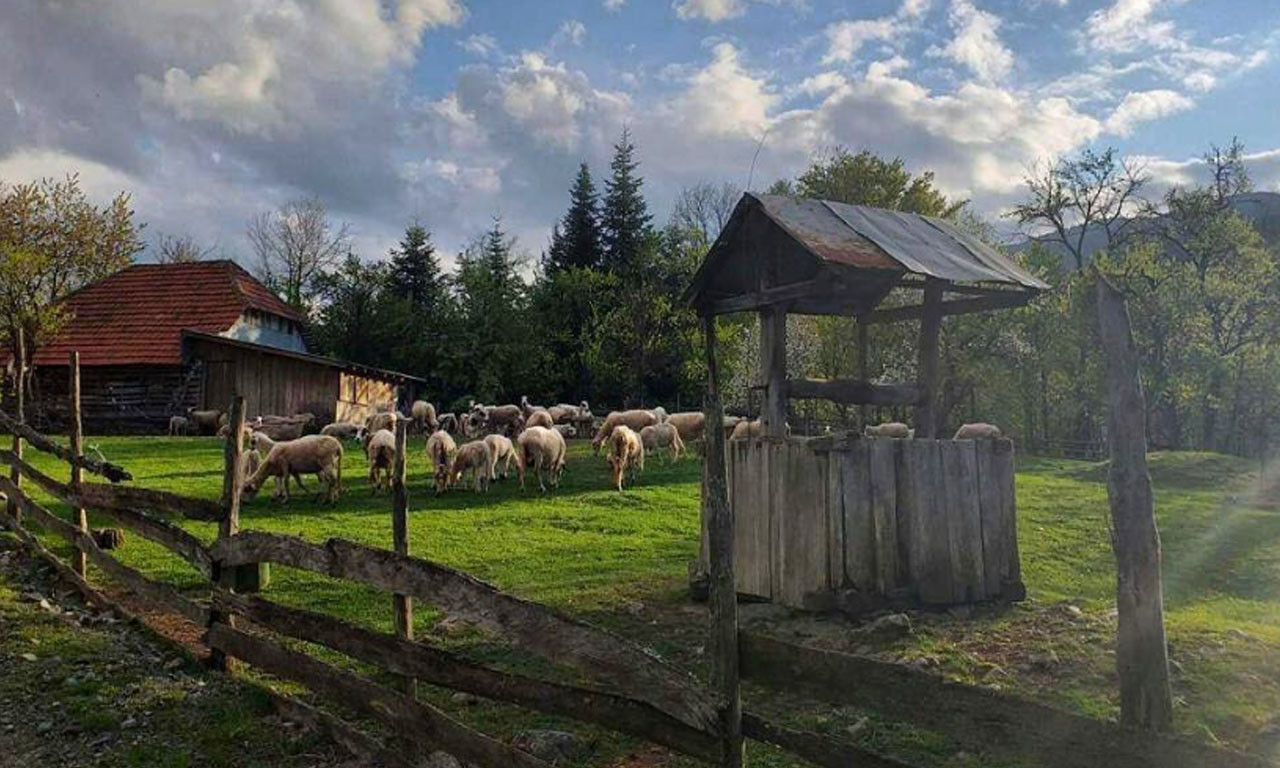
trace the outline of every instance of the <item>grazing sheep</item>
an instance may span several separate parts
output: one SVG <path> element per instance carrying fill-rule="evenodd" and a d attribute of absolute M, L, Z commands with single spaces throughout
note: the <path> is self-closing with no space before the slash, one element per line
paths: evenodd
<path fill-rule="evenodd" d="M 994 425 L 987 423 L 969 423 L 963 425 L 958 429 L 953 438 L 955 440 L 997 439 L 1003 436 L 1000 428 Z"/>
<path fill-rule="evenodd" d="M 880 437 L 904 439 L 910 439 L 914 437 L 914 429 L 909 428 L 906 424 L 898 422 L 888 422 L 876 426 L 868 425 L 864 427 L 864 435 L 870 437 Z"/>
<path fill-rule="evenodd" d="M 268 455 L 277 442 L 270 437 L 267 433 L 259 431 L 250 432 L 246 429 L 250 453 L 255 453 L 259 455 L 258 463 L 260 464 L 262 456 Z M 295 472 L 292 476 L 300 492 L 306 490 L 300 472 Z M 277 495 L 279 495 L 279 478 L 276 478 L 277 486 Z M 245 476 L 251 476 L 253 472 L 249 472 Z"/>
<path fill-rule="evenodd" d="M 410 411 L 412 421 L 418 431 L 425 434 L 436 431 L 439 427 L 439 423 L 434 406 L 427 401 L 417 400 L 412 405 Z"/>
<path fill-rule="evenodd" d="M 511 436 L 517 435 L 524 425 L 524 413 L 519 405 L 504 405 L 488 408 L 483 421 L 483 427 L 492 433 L 499 433 Z"/>
<path fill-rule="evenodd" d="M 658 423 L 658 418 L 652 410 L 638 409 L 611 412 L 599 428 L 592 440 L 593 452 L 598 453 L 601 446 L 613 433 L 615 428 L 620 425 L 628 426 L 632 431 L 637 431 L 651 425 Z"/>
<path fill-rule="evenodd" d="M 611 468 L 613 481 L 618 491 L 622 491 L 624 474 L 628 474 L 633 485 L 638 472 L 644 472 L 644 446 L 638 434 L 626 424 L 618 424 L 608 438 L 609 448 L 608 461 Z"/>
<path fill-rule="evenodd" d="M 187 412 L 187 418 L 190 426 L 194 428 L 197 434 L 204 435 L 214 435 L 224 423 L 225 415 L 221 410 L 198 410 L 190 407 Z"/>
<path fill-rule="evenodd" d="M 325 484 L 324 499 L 329 502 L 336 502 L 340 493 L 343 450 L 340 440 L 329 436 L 313 435 L 286 442 L 276 443 L 270 450 L 257 470 L 245 483 L 244 492 L 248 497 L 253 497 L 267 477 L 283 478 L 284 482 L 277 484 L 277 493 L 285 503 L 289 500 L 289 495 L 287 478 L 302 473 L 314 473 L 320 483 Z"/>
<path fill-rule="evenodd" d="M 531 404 L 526 394 L 521 396 L 520 408 L 526 417 L 531 416 L 534 412 L 547 410 L 544 407 Z"/>
<path fill-rule="evenodd" d="M 723 424 L 723 430 L 726 438 L 730 438 L 736 426 L 744 420 L 742 417 L 728 415 L 724 417 Z"/>
<path fill-rule="evenodd" d="M 451 434 L 458 434 L 459 426 L 459 416 L 455 413 L 445 413 L 438 416 L 439 425 L 436 431 L 444 431 Z"/>
<path fill-rule="evenodd" d="M 369 480 L 375 494 L 382 490 L 390 490 L 391 475 L 396 459 L 396 438 L 394 433 L 384 429 L 377 432 L 371 437 L 365 447 L 365 451 L 369 467 Z"/>
<path fill-rule="evenodd" d="M 251 476 L 256 473 L 262 462 L 262 456 L 260 452 L 252 449 L 242 454 L 243 469 L 242 476 L 246 478 Z"/>
<path fill-rule="evenodd" d="M 656 451 L 663 448 L 668 448 L 671 461 L 676 461 L 685 448 L 678 430 L 667 422 L 642 428 L 639 433 L 645 452 Z"/>
<path fill-rule="evenodd" d="M 546 428 L 551 428 L 555 425 L 555 421 L 552 415 L 546 410 L 537 410 L 530 414 L 525 423 L 525 429 L 534 426 L 540 426 Z"/>
<path fill-rule="evenodd" d="M 437 496 L 448 490 L 451 460 L 457 451 L 457 446 L 452 436 L 441 428 L 434 432 L 428 439 L 426 446 L 426 451 L 433 464 Z"/>
<path fill-rule="evenodd" d="M 396 428 L 397 420 L 401 417 L 394 411 L 374 413 L 367 417 L 364 424 L 364 435 L 372 434 L 384 429 L 394 433 Z"/>
<path fill-rule="evenodd" d="M 561 403 L 547 408 L 546 411 L 551 417 L 554 424 L 568 423 L 576 419 L 580 410 L 579 406 Z"/>
<path fill-rule="evenodd" d="M 310 422 L 304 419 L 298 419 L 285 417 L 265 416 L 260 419 L 260 424 L 254 428 L 257 433 L 265 433 L 274 441 L 282 441 L 295 440 L 306 434 L 307 427 Z"/>
<path fill-rule="evenodd" d="M 557 487 L 565 465 L 566 445 L 563 437 L 558 431 L 534 425 L 517 436 L 518 452 L 517 470 L 522 491 L 525 486 L 525 471 L 531 469 L 538 479 L 540 492 L 545 492 L 548 482 L 553 489 Z M 547 476 L 544 483 L 544 470 Z"/>
<path fill-rule="evenodd" d="M 705 425 L 705 413 L 698 411 L 684 412 L 672 414 L 667 418 L 666 423 L 671 425 L 677 430 L 682 441 L 686 443 L 702 439 Z"/>
<path fill-rule="evenodd" d="M 512 461 L 516 462 L 519 473 L 519 460 L 512 441 L 503 435 L 491 434 L 482 439 L 488 444 L 491 452 L 491 463 L 489 475 L 492 480 L 497 478 L 497 466 L 501 461 L 502 465 L 501 478 L 505 480 L 508 477 Z"/>
<path fill-rule="evenodd" d="M 754 420 L 741 420 L 735 425 L 729 438 L 731 440 L 740 440 L 752 438 L 758 438 L 764 436 L 764 428 L 762 420 L 756 419 Z M 789 436 L 791 428 L 788 424 L 784 424 L 784 434 Z"/>
<path fill-rule="evenodd" d="M 459 448 L 454 459 L 450 474 L 451 484 L 462 482 L 463 473 L 468 470 L 472 471 L 473 489 L 478 492 L 487 491 L 492 480 L 491 470 L 493 465 L 492 452 L 488 444 L 483 440 L 477 440 L 466 443 Z"/>
<path fill-rule="evenodd" d="M 190 423 L 187 418 L 179 416 L 171 416 L 169 422 L 167 436 L 184 436 L 188 434 L 190 427 Z"/>
<path fill-rule="evenodd" d="M 651 409 L 652 412 L 657 419 L 657 424 L 665 423 L 669 416 L 665 408 L 658 406 Z"/>
<path fill-rule="evenodd" d="M 334 437 L 341 440 L 354 440 L 358 439 L 361 428 L 359 425 L 345 422 L 336 422 L 325 426 L 321 429 L 320 434 Z"/>
<path fill-rule="evenodd" d="M 553 424 L 553 429 L 561 435 L 565 439 L 572 439 L 577 437 L 577 428 L 570 424 Z"/>

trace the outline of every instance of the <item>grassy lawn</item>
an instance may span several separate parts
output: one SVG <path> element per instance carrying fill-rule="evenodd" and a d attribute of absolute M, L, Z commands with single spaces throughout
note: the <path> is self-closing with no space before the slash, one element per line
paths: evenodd
<path fill-rule="evenodd" d="M 513 477 L 482 496 L 463 489 L 435 498 L 421 439 L 412 441 L 409 468 L 411 552 L 456 567 L 512 591 L 618 630 L 690 668 L 700 671 L 705 611 L 685 598 L 686 566 L 698 547 L 698 463 L 690 460 L 671 465 L 651 458 L 639 486 L 620 494 L 609 489 L 606 466 L 583 442 L 572 444 L 568 471 L 558 493 L 521 492 Z M 1085 462 L 1024 459 L 1018 475 L 1020 548 L 1030 600 L 1014 608 L 913 616 L 912 634 L 851 644 L 844 620 L 772 615 L 768 629 L 816 643 L 927 667 L 954 678 L 1008 690 L 1104 718 L 1117 712 L 1112 649 L 1114 576 L 1106 522 L 1105 467 Z M 1207 454 L 1158 454 L 1152 459 L 1164 548 L 1167 609 L 1179 729 L 1240 747 L 1271 750 L 1258 739 L 1280 707 L 1280 672 L 1273 660 L 1280 647 L 1280 494 L 1258 482 L 1256 463 Z M 299 535 L 317 542 L 333 535 L 388 549 L 391 543 L 390 501 L 370 493 L 360 452 L 348 449 L 342 502 L 329 508 L 302 496 L 282 508 L 263 494 L 242 512 L 242 527 Z M 86 441 L 133 472 L 136 484 L 216 499 L 221 487 L 221 443 L 215 439 L 103 438 Z M 267 596 L 390 631 L 390 597 L 322 577 L 275 567 Z M 445 692 L 426 689 L 423 694 L 461 718 L 503 738 L 529 727 L 560 727 L 586 735 L 596 747 L 584 764 L 617 765 L 644 746 L 592 729 L 494 704 L 459 703 Z M 977 756 L 958 755 L 935 739 L 873 718 L 857 730 L 858 741 L 930 764 L 985 765 Z M 428 607 L 417 610 L 418 633 L 484 660 L 518 668 L 533 668 L 537 662 L 475 632 L 446 632 Z M 795 706 L 776 695 L 749 692 L 750 706 L 780 711 L 809 727 L 841 735 L 863 715 L 853 710 Z M 120 554 L 130 565 L 195 589 L 201 580 L 186 564 L 134 534 Z M 764 748 L 752 753 L 754 765 L 792 765 Z M 212 541 L 215 525 L 184 522 L 188 529 Z M 39 455 L 36 464 L 60 475 L 66 470 Z"/>

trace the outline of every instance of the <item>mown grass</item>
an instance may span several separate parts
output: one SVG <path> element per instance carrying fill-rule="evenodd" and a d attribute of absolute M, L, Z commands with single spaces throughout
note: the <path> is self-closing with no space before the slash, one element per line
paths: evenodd
<path fill-rule="evenodd" d="M 693 459 L 669 465 L 651 456 L 640 484 L 621 493 L 609 489 L 606 466 L 584 443 L 573 444 L 564 484 L 552 495 L 520 490 L 513 479 L 496 483 L 488 495 L 459 490 L 435 497 L 421 439 L 412 440 L 409 473 L 411 550 L 533 599 L 616 629 L 693 669 L 701 667 L 704 612 L 685 599 L 686 566 L 698 548 L 699 466 Z M 1280 681 L 1273 659 L 1280 646 L 1280 494 L 1259 479 L 1257 464 L 1216 454 L 1153 454 L 1152 464 L 1164 550 L 1167 610 L 1179 729 L 1244 747 L 1269 748 L 1253 741 L 1280 706 Z M 1112 650 L 1114 571 L 1108 531 L 1104 464 L 1024 458 L 1017 476 L 1022 567 L 1031 600 L 1013 609 L 980 610 L 971 616 L 920 615 L 913 635 L 862 649 L 892 660 L 923 661 L 948 676 L 1017 692 L 1103 718 L 1117 712 Z M 383 548 L 391 545 L 390 499 L 372 494 L 364 478 L 364 457 L 348 449 L 341 502 L 330 508 L 303 496 L 282 507 L 263 495 L 243 508 L 242 527 L 299 535 L 315 542 L 336 536 Z M 221 488 L 221 443 L 215 439 L 103 438 L 88 441 L 134 473 L 137 484 L 215 499 Z M 315 575 L 274 567 L 269 597 L 390 631 L 390 599 L 385 595 Z M 461 705 L 429 687 L 423 694 L 477 726 L 506 738 L 523 728 L 552 726 L 572 729 L 597 740 L 589 764 L 614 764 L 638 745 L 592 729 L 497 705 Z M 930 763 L 957 759 L 936 738 L 873 719 L 858 740 Z M 144 571 L 196 590 L 201 580 L 185 563 L 134 535 L 120 556 Z M 524 668 L 538 663 L 488 638 L 466 632 L 434 639 L 489 662 Z M 817 707 L 793 709 L 794 721 L 839 734 L 862 713 Z M 840 646 L 843 623 L 832 621 L 812 641 Z M 430 635 L 439 617 L 424 605 L 416 614 L 419 635 Z M 755 765 L 791 765 L 769 750 L 755 749 Z M 212 541 L 216 526 L 187 522 L 185 527 Z M 56 462 L 37 456 L 36 463 L 48 471 L 62 473 Z M 1067 601 L 1081 609 L 1083 618 L 1063 614 Z"/>

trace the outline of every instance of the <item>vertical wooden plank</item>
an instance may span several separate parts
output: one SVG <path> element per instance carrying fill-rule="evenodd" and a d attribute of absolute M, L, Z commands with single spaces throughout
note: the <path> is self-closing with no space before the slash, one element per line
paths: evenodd
<path fill-rule="evenodd" d="M 861 381 L 870 381 L 868 369 L 868 352 L 869 348 L 868 335 L 868 326 L 860 316 L 857 320 L 857 334 L 858 376 Z M 859 432 L 868 424 L 869 406 L 864 403 L 859 405 L 859 422 L 858 426 Z"/>
<path fill-rule="evenodd" d="M 69 448 L 77 459 L 83 456 L 81 400 L 81 385 L 79 355 L 78 351 L 70 351 L 68 360 L 69 374 L 68 422 Z M 74 553 L 72 563 L 73 571 L 83 579 L 86 575 L 87 565 L 85 552 L 77 548 Z M 76 525 L 82 533 L 88 533 L 88 523 L 85 509 L 78 507 L 75 511 Z M 82 468 L 74 462 L 71 466 L 70 480 L 73 487 L 82 482 Z"/>
<path fill-rule="evenodd" d="M 887 596 L 905 583 L 904 564 L 900 555 L 899 528 L 897 502 L 897 462 L 898 444 L 903 441 L 886 438 L 874 438 L 868 441 L 867 474 L 867 486 L 869 494 L 875 568 L 875 592 Z"/>
<path fill-rule="evenodd" d="M 949 534 L 942 497 L 945 487 L 941 474 L 941 462 L 938 440 L 908 440 L 900 445 L 897 488 L 899 513 L 907 515 L 909 578 L 919 600 L 926 604 L 950 604 L 952 597 Z"/>
<path fill-rule="evenodd" d="M 839 472 L 843 477 L 843 511 L 845 524 L 844 559 L 844 576 L 851 586 L 861 592 L 871 594 L 878 593 L 875 575 L 877 568 L 872 485 L 870 474 L 870 454 L 873 441 L 864 439 L 852 443 L 849 450 L 839 453 Z"/>
<path fill-rule="evenodd" d="M 983 550 L 983 568 L 985 589 L 989 598 L 1002 596 L 1008 572 L 1008 550 L 1001 505 L 1002 487 L 994 463 L 994 440 L 978 440 L 975 444 L 979 509 Z"/>
<path fill-rule="evenodd" d="M 396 453 L 392 476 L 392 512 L 393 546 L 395 552 L 400 555 L 409 556 L 409 543 L 407 523 L 408 505 L 406 482 L 407 450 L 407 422 L 397 419 L 395 435 Z M 413 637 L 413 609 L 412 598 L 406 595 L 393 594 L 394 625 L 397 637 L 411 641 Z M 418 682 L 410 676 L 403 680 L 406 694 L 416 699 Z"/>
<path fill-rule="evenodd" d="M 16 377 L 15 385 L 16 409 L 15 418 L 19 424 L 25 424 L 25 387 L 26 353 L 24 330 L 20 325 L 17 329 L 17 346 L 15 363 Z M 22 459 L 24 442 L 20 435 L 15 432 L 12 441 L 12 451 L 18 459 Z M 17 522 L 21 522 L 21 509 L 12 498 L 7 505 L 8 514 Z M 20 489 L 22 484 L 22 475 L 16 464 L 11 469 L 11 481 L 15 487 Z"/>
<path fill-rule="evenodd" d="M 762 429 L 765 436 L 784 438 L 787 409 L 786 374 L 786 309 L 781 306 L 770 306 L 760 312 L 761 332 L 761 369 L 766 387 L 761 412 Z"/>
<path fill-rule="evenodd" d="M 999 500 L 1000 508 L 999 516 L 1006 557 L 1006 575 L 1002 586 L 1004 595 L 1020 600 L 1025 596 L 1025 588 L 1022 584 L 1017 529 L 1017 516 L 1014 444 L 1012 440 L 1002 438 L 993 442 L 992 450 L 994 473 L 997 485 L 1000 490 Z"/>
<path fill-rule="evenodd" d="M 923 310 L 918 347 L 918 383 L 922 397 L 916 411 L 916 437 L 923 439 L 933 438 L 937 392 L 939 357 L 939 339 L 942 321 L 942 305 L 943 291 L 947 281 L 927 277 L 923 293 Z"/>
<path fill-rule="evenodd" d="M 229 414 L 230 433 L 224 443 L 224 485 L 222 499 L 224 514 L 219 523 L 218 539 L 225 539 L 237 534 L 239 529 L 239 516 L 243 483 L 243 435 L 245 420 L 245 399 L 238 395 L 233 398 Z M 214 560 L 211 577 L 213 581 L 226 589 L 232 590 L 235 586 L 235 568 L 224 568 L 220 561 Z M 225 654 L 216 649 L 210 649 L 209 666 L 220 671 L 229 671 L 228 659 Z M 210 610 L 210 625 L 221 622 L 234 627 L 234 617 L 216 609 Z"/>
<path fill-rule="evenodd" d="M 830 589 L 839 589 L 846 586 L 844 562 L 845 540 L 845 520 L 843 490 L 843 458 L 847 451 L 833 451 L 825 453 L 826 472 L 826 494 L 823 507 L 827 523 L 827 567 Z"/>
<path fill-rule="evenodd" d="M 956 603 L 971 603 L 986 599 L 980 512 L 976 485 L 978 478 L 975 448 L 973 440 L 942 440 L 937 442 L 941 451 L 944 500 L 949 538 L 953 598 Z"/>
<path fill-rule="evenodd" d="M 826 486 L 822 456 L 812 451 L 802 443 L 784 441 L 776 443 L 775 448 L 779 463 L 776 473 L 785 478 L 783 485 L 785 492 L 774 493 L 776 514 L 782 538 L 778 546 L 781 569 L 781 600 L 775 593 L 775 600 L 794 607 L 805 607 L 807 595 L 830 591 L 830 576 L 827 569 L 827 524 L 825 518 L 825 494 Z"/>
<path fill-rule="evenodd" d="M 711 655 L 711 677 L 713 688 L 719 696 L 722 742 L 721 767 L 740 768 L 745 763 L 741 725 L 741 710 L 737 615 L 734 567 L 734 514 L 728 503 L 725 439 L 722 429 L 711 429 L 706 442 L 706 460 L 709 466 L 707 490 L 711 510 L 709 527 L 710 635 L 707 647 Z M 709 425 L 723 424 L 724 413 L 719 386 L 715 316 L 707 315 L 703 317 L 707 371 L 706 420 Z"/>
<path fill-rule="evenodd" d="M 733 510 L 735 521 L 735 573 L 738 593 L 768 599 L 772 597 L 771 570 L 772 546 L 768 467 L 768 454 L 760 440 L 728 441 L 733 482 L 732 488 Z"/>
<path fill-rule="evenodd" d="M 789 490 L 788 478 L 785 470 L 785 444 L 761 439 L 752 439 L 764 456 L 764 467 L 768 474 L 761 487 L 764 494 L 764 503 L 768 512 L 770 556 L 770 589 L 773 602 L 785 603 L 784 573 L 786 569 L 784 536 L 786 512 L 786 501 Z"/>

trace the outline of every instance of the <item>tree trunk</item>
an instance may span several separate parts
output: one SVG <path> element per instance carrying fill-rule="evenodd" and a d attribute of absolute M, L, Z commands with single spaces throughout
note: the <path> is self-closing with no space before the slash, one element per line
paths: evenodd
<path fill-rule="evenodd" d="M 1172 700 L 1162 608 L 1161 550 L 1146 456 L 1145 405 L 1129 318 L 1123 297 L 1101 274 L 1097 281 L 1099 324 L 1105 354 L 1110 452 L 1111 456 L 1108 485 L 1112 525 L 1112 543 L 1117 565 L 1117 605 L 1118 613 L 1117 668 L 1121 692 L 1121 722 L 1126 726 L 1166 731 L 1172 724 Z"/>

